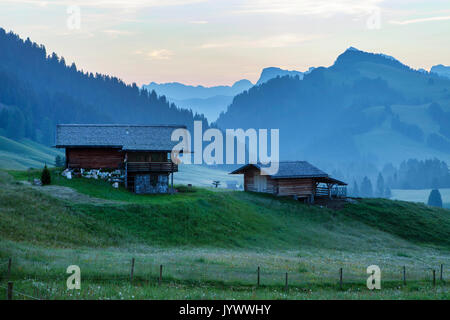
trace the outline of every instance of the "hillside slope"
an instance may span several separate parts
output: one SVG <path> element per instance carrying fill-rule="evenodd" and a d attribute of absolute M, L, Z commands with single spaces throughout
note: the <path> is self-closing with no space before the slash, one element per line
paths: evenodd
<path fill-rule="evenodd" d="M 127 84 L 113 76 L 79 70 L 74 62 L 69 66 L 63 57 L 59 56 L 55 53 L 49 54 L 44 46 L 33 42 L 29 39 L 24 40 L 12 32 L 8 33 L 0 27 L 0 134 L 19 140 L 24 137 L 50 146 L 54 141 L 55 126 L 59 123 L 119 123 L 142 124 L 181 124 L 192 126 L 194 115 L 190 111 L 178 108 L 163 97 L 158 97 L 156 93 L 140 89 L 135 83 Z M 2 109 L 1 104 L 9 107 Z"/>
<path fill-rule="evenodd" d="M 394 59 L 381 54 L 373 54 L 350 48 L 339 56 L 334 64 L 327 68 L 317 68 L 305 75 L 303 80 L 289 77 L 276 78 L 236 96 L 226 112 L 219 117 L 216 123 L 220 128 L 240 127 L 245 128 L 275 128 L 280 130 L 280 159 L 306 159 L 317 162 L 333 158 L 333 162 L 360 161 L 371 159 L 376 165 L 383 165 L 388 162 L 398 163 L 409 157 L 421 159 L 435 157 L 445 160 L 450 159 L 450 134 L 447 129 L 450 116 L 450 80 L 433 73 L 425 73 L 414 70 Z"/>
<path fill-rule="evenodd" d="M 128 246 L 132 243 L 144 245 L 175 246 L 179 245 L 236 248 L 282 248 L 286 249 L 315 248 L 352 251 L 372 250 L 374 243 L 384 248 L 395 248 L 427 245 L 450 251 L 450 211 L 405 202 L 375 199 L 359 200 L 357 204 L 347 204 L 344 209 L 337 211 L 316 206 L 309 206 L 290 199 L 279 199 L 271 196 L 241 192 L 217 192 L 204 189 L 195 189 L 191 192 L 168 195 L 140 196 L 121 190 L 112 189 L 107 183 L 86 179 L 70 180 L 54 175 L 52 181 L 58 185 L 70 186 L 81 193 L 114 202 L 101 204 L 87 201 L 60 200 L 40 191 L 47 187 L 33 188 L 13 183 L 12 177 L 5 173 L 1 173 L 0 204 L 0 234 L 2 239 L 13 241 L 28 242 L 48 246 L 92 246 L 96 247 L 113 246 Z M 22 180 L 24 176 L 15 171 L 15 179 Z M 51 194 L 56 197 L 57 190 L 52 189 Z"/>
<path fill-rule="evenodd" d="M 49 167 L 54 165 L 56 155 L 64 156 L 64 153 L 59 150 L 42 145 L 27 139 L 23 139 L 20 141 L 15 141 L 2 136 L 0 136 L 0 168 L 5 169 L 11 169 L 24 170 L 30 168 L 42 168 L 46 163 Z"/>
<path fill-rule="evenodd" d="M 66 179 L 53 174 L 53 186 L 38 187 L 20 183 L 30 172 L 14 171 L 15 182 L 6 172 L 0 172 L 0 262 L 7 263 L 9 257 L 13 257 L 12 281 L 16 290 L 32 296 L 44 291 L 43 299 L 190 299 L 244 298 L 248 299 L 325 298 L 380 298 L 393 299 L 448 298 L 448 284 L 440 281 L 434 287 L 431 283 L 431 271 L 450 263 L 450 211 L 405 202 L 376 199 L 360 200 L 337 211 L 317 206 L 309 206 L 290 199 L 281 199 L 266 195 L 198 188 L 178 188 L 189 192 L 172 195 L 136 195 L 121 189 L 117 190 L 102 181 L 86 179 Z M 68 296 L 65 277 L 67 265 L 78 265 L 82 270 L 83 285 L 79 295 Z M 382 269 L 384 289 L 374 292 L 366 290 L 367 266 L 374 264 Z M 344 291 L 337 285 L 340 267 L 344 269 Z M 255 289 L 256 269 L 261 269 L 261 288 Z M 406 265 L 408 285 L 401 283 L 401 270 Z M 285 273 L 289 273 L 289 293 L 283 291 Z M 133 282 L 130 286 L 130 268 L 133 257 L 134 265 Z M 163 283 L 158 283 L 161 267 L 163 264 Z M 218 295 L 216 289 L 224 290 Z"/>

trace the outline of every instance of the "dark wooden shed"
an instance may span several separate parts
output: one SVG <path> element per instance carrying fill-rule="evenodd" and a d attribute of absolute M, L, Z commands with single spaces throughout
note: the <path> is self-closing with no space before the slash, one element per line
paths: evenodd
<path fill-rule="evenodd" d="M 56 129 L 56 148 L 65 148 L 66 156 L 66 167 L 72 169 L 111 169 L 123 171 L 125 176 L 125 186 L 131 191 L 138 193 L 153 193 L 168 192 L 169 175 L 171 175 L 173 188 L 173 173 L 178 171 L 178 166 L 170 160 L 170 153 L 177 142 L 171 141 L 171 135 L 174 129 L 187 127 L 176 125 L 150 126 L 144 125 L 116 125 L 94 124 L 59 124 Z"/>
<path fill-rule="evenodd" d="M 268 193 L 280 196 L 293 196 L 313 202 L 316 197 L 346 197 L 346 183 L 330 177 L 328 174 L 305 161 L 283 161 L 279 163 L 279 169 L 277 173 L 273 175 L 260 174 L 264 171 L 264 166 L 257 164 L 248 164 L 230 173 L 233 174 L 244 174 L 244 190 L 247 191 Z"/>

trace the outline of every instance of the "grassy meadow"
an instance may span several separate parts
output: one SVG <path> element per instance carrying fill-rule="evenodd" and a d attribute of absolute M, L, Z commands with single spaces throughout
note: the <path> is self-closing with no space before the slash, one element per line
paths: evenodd
<path fill-rule="evenodd" d="M 0 168 L 10 169 L 25 170 L 29 168 L 42 168 L 46 163 L 49 167 L 54 165 L 56 155 L 64 156 L 64 153 L 57 149 L 48 147 L 41 144 L 39 144 L 28 139 L 24 139 L 20 141 L 15 141 L 0 135 Z"/>
<path fill-rule="evenodd" d="M 426 203 L 428 202 L 428 198 L 432 189 L 403 190 L 405 189 L 392 189 L 392 199 L 397 200 Z M 450 188 L 444 188 L 439 190 L 442 198 L 444 208 L 450 208 Z"/>
<path fill-rule="evenodd" d="M 292 200 L 257 194 L 196 187 L 189 189 L 179 186 L 180 192 L 174 195 L 135 195 L 123 189 L 113 189 L 107 182 L 81 178 L 67 180 L 52 170 L 52 186 L 33 187 L 26 181 L 39 175 L 39 171 L 16 171 L 0 172 L 0 288 L 6 285 L 6 263 L 9 256 L 13 259 L 11 278 L 16 290 L 32 297 L 49 299 L 449 299 L 449 285 L 439 280 L 439 267 L 444 264 L 444 279 L 450 262 L 450 211 L 407 202 L 376 199 L 359 199 L 337 211 L 322 207 L 306 205 Z M 373 293 L 366 288 L 366 267 L 373 264 L 380 266 L 382 273 L 382 290 Z M 66 290 L 66 268 L 70 265 L 79 265 L 81 269 L 81 290 Z M 132 257 L 135 261 L 133 283 L 129 282 Z M 257 266 L 261 269 L 261 286 L 256 288 Z M 163 264 L 163 282 L 158 286 L 159 266 Z M 402 267 L 407 269 L 407 286 L 402 283 Z M 343 289 L 339 288 L 339 268 L 343 268 Z M 436 287 L 432 285 L 432 269 L 437 275 Z M 285 291 L 285 273 L 289 278 L 289 290 Z M 15 299 L 32 299 L 18 294 Z"/>

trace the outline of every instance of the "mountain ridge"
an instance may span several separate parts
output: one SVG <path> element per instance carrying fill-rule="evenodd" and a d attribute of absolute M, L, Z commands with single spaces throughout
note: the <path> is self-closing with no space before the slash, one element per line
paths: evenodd
<path fill-rule="evenodd" d="M 291 70 L 286 70 L 276 67 L 268 67 L 263 69 L 257 82 L 256 85 L 259 85 L 268 81 L 271 79 L 278 77 L 287 76 L 293 77 L 297 76 L 301 79 L 303 79 L 303 77 L 304 73 L 299 71 Z"/>
<path fill-rule="evenodd" d="M 360 160 L 370 158 L 377 163 L 381 161 L 398 163 L 409 157 L 433 156 L 448 161 L 450 157 L 450 134 L 446 132 L 447 120 L 438 120 L 441 118 L 450 119 L 450 81 L 432 73 L 424 73 L 413 69 L 388 55 L 365 52 L 351 47 L 338 56 L 331 67 L 319 67 L 304 75 L 303 80 L 290 77 L 274 78 L 235 97 L 233 102 L 214 124 L 221 128 L 226 128 L 232 125 L 245 128 L 278 128 L 280 132 L 280 142 L 281 158 L 290 159 L 308 159 L 320 163 L 331 157 L 337 161 Z M 433 102 L 437 104 L 443 116 L 432 117 L 430 107 Z"/>
<path fill-rule="evenodd" d="M 28 37 L 25 41 L 12 32 L 7 33 L 4 29 L 0 28 L 0 95 L 0 103 L 13 107 L 11 112 L 2 107 L 0 121 L 0 135 L 17 140 L 28 138 L 48 146 L 54 143 L 55 128 L 57 123 L 100 123 L 109 122 L 137 124 L 156 124 L 169 122 L 176 124 L 192 125 L 194 118 L 205 121 L 203 117 L 194 114 L 188 110 L 181 109 L 170 103 L 163 97 L 158 97 L 155 92 L 139 89 L 135 83 L 127 84 L 117 77 L 79 70 L 73 62 L 69 67 L 63 57 L 59 57 L 56 53 L 47 54 L 45 46 L 32 42 Z"/>
<path fill-rule="evenodd" d="M 444 77 L 449 78 L 450 78 L 450 66 L 446 66 L 442 64 L 440 64 L 433 66 L 430 70 L 430 72 L 432 72 Z"/>
<path fill-rule="evenodd" d="M 203 114 L 211 122 L 215 121 L 221 112 L 225 111 L 229 104 L 231 104 L 235 96 L 253 87 L 253 83 L 246 79 L 242 79 L 235 82 L 230 86 L 223 85 L 207 87 L 202 85 L 188 85 L 178 82 L 159 83 L 151 82 L 141 87 L 150 91 L 155 91 L 158 95 L 165 96 L 169 101 L 174 103 L 178 106 L 185 109 L 189 109 L 198 114 Z M 292 71 L 286 70 L 276 67 L 267 67 L 262 70 L 259 79 L 255 85 L 259 85 L 268 81 L 273 78 L 283 76 L 289 76 L 293 77 L 298 76 L 301 80 L 304 74 L 308 73 L 315 68 L 311 68 L 305 73 L 293 70 Z"/>

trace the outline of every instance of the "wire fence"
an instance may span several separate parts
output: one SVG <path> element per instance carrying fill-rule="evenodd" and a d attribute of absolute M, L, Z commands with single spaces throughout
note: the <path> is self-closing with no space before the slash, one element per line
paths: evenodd
<path fill-rule="evenodd" d="M 70 274 L 66 272 L 67 266 L 75 264 L 79 266 L 81 271 L 81 282 L 95 283 L 100 282 L 114 284 L 127 283 L 149 285 L 180 283 L 184 283 L 196 286 L 211 285 L 253 287 L 306 288 L 310 286 L 321 286 L 339 289 L 350 286 L 365 286 L 368 277 L 367 266 L 359 265 L 349 262 L 345 262 L 331 266 L 326 264 L 317 265 L 304 263 L 295 265 L 288 265 L 284 268 L 264 264 L 260 265 L 250 262 L 233 265 L 223 265 L 219 263 L 210 263 L 206 260 L 189 263 L 181 263 L 177 261 L 167 261 L 163 264 L 159 264 L 155 261 L 122 258 L 113 261 L 106 259 L 97 259 L 90 261 L 79 261 L 65 265 L 61 263 L 57 266 L 37 265 L 29 270 L 23 271 L 17 271 L 15 267 L 6 272 L 6 278 L 3 274 L 5 267 L 10 262 L 0 263 L 2 273 L 0 283 L 5 282 L 23 281 L 25 279 L 32 279 L 43 282 L 47 281 L 60 282 L 64 287 Z M 396 285 L 406 285 L 413 282 L 421 284 L 426 283 L 434 285 L 438 283 L 445 283 L 445 271 L 444 264 L 395 264 L 384 262 L 379 262 L 382 283 L 392 283 Z M 45 294 L 36 292 L 32 294 L 13 290 L 14 295 L 36 300 L 50 298 L 49 290 L 44 290 Z M 6 286 L 0 285 L 1 289 L 8 290 Z"/>
<path fill-rule="evenodd" d="M 12 287 L 8 288 L 1 285 L 0 284 L 0 288 L 5 289 L 7 293 L 7 298 L 8 300 L 12 300 L 14 299 L 13 297 L 14 295 L 18 295 L 18 296 L 34 300 L 41 300 L 41 299 L 24 293 L 14 290 L 12 290 Z"/>

